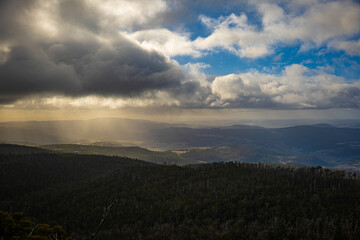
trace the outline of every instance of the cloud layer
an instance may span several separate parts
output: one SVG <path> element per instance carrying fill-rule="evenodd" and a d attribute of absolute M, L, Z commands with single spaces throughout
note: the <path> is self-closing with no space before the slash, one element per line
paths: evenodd
<path fill-rule="evenodd" d="M 197 20 L 207 28 L 208 35 L 196 36 L 178 22 L 176 30 L 166 27 L 171 18 L 170 14 L 178 14 L 193 2 L 185 1 L 177 4 L 173 1 L 157 0 L 152 1 L 138 0 L 77 0 L 22 0 L 16 1 L 0 1 L 0 104 L 17 104 L 31 107 L 27 101 L 37 106 L 61 105 L 70 107 L 95 106 L 115 108 L 120 107 L 172 106 L 186 108 L 269 108 L 273 109 L 330 108 L 360 108 L 360 79 L 349 80 L 319 69 L 310 69 L 301 64 L 291 64 L 284 68 L 281 73 L 267 73 L 259 69 L 221 76 L 207 76 L 202 69 L 212 66 L 200 63 L 189 63 L 182 66 L 173 59 L 177 56 L 191 56 L 194 61 L 214 52 L 226 50 L 241 58 L 254 59 L 282 53 L 276 52 L 278 45 L 292 46 L 299 43 L 302 51 L 321 47 L 344 51 L 350 56 L 360 56 L 360 4 L 352 1 L 252 1 L 241 6 L 253 9 L 261 21 L 255 24 L 244 10 L 218 17 L 199 16 Z M 196 4 L 211 4 L 197 0 Z"/>
<path fill-rule="evenodd" d="M 300 44 L 303 50 L 325 46 L 331 49 L 343 50 L 350 55 L 360 56 L 360 49 L 359 40 L 352 39 L 360 34 L 360 4 L 352 1 L 323 1 L 319 0 L 301 1 L 249 1 L 248 8 L 255 8 L 257 13 L 261 18 L 261 23 L 250 23 L 247 14 L 243 12 L 235 13 L 217 18 L 208 17 L 200 14 L 199 19 L 209 30 L 210 34 L 204 37 L 198 37 L 192 41 L 186 32 L 173 32 L 163 29 L 140 31 L 130 34 L 128 36 L 142 45 L 150 49 L 160 50 L 171 56 L 180 55 L 189 55 L 197 57 L 204 53 L 224 49 L 241 57 L 252 58 L 258 58 L 273 54 L 279 45 L 293 45 Z M 188 5 L 193 3 L 187 2 Z"/>
<path fill-rule="evenodd" d="M 3 3 L 0 25 L 1 32 L 0 43 L 2 51 L 0 69 L 0 102 L 10 102 L 32 94 L 51 93 L 78 96 L 93 94 L 107 96 L 138 96 L 158 91 L 165 90 L 171 93 L 191 92 L 197 88 L 196 83 L 190 81 L 181 67 L 160 52 L 144 49 L 121 34 L 118 30 L 125 29 L 130 29 L 145 22 L 150 22 L 160 12 L 166 10 L 166 3 L 159 1 L 150 4 L 146 1 L 105 1 L 104 5 L 101 1 L 44 1 L 8 1 Z M 120 7 L 114 6 L 121 3 Z"/>
<path fill-rule="evenodd" d="M 278 5 L 273 3 L 266 2 L 262 3 L 256 2 L 256 7 L 262 18 L 262 24 L 261 28 L 248 22 L 247 16 L 244 14 L 237 15 L 232 13 L 230 16 L 214 19 L 204 16 L 200 17 L 201 21 L 209 28 L 213 30 L 211 34 L 204 38 L 200 37 L 194 41 L 197 49 L 213 49 L 217 47 L 224 48 L 242 57 L 255 58 L 261 57 L 273 53 L 277 44 L 293 44 L 299 41 L 304 48 L 310 48 L 316 46 L 320 46 L 324 44 L 329 47 L 333 47 L 344 50 L 349 54 L 354 55 L 359 55 L 360 46 L 358 42 L 346 39 L 359 33 L 360 13 L 360 4 L 348 1 L 328 2 L 312 1 L 312 4 L 306 5 L 304 1 L 291 1 L 288 6 L 288 12 Z"/>

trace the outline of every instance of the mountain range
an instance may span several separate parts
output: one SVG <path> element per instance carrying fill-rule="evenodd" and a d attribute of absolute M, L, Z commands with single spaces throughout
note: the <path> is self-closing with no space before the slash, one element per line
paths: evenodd
<path fill-rule="evenodd" d="M 323 124 L 303 125 L 279 128 L 266 128 L 258 126 L 239 125 L 196 128 L 142 120 L 120 119 L 95 119 L 93 120 L 36 122 L 10 122 L 0 123 L 0 142 L 8 143 L 35 146 L 52 151 L 57 151 L 69 153 L 95 154 L 113 156 L 124 156 L 152 162 L 184 165 L 189 164 L 225 161 L 260 162 L 282 164 L 280 165 L 321 166 L 345 169 L 352 171 L 360 171 L 360 128 L 338 127 L 324 123 Z"/>

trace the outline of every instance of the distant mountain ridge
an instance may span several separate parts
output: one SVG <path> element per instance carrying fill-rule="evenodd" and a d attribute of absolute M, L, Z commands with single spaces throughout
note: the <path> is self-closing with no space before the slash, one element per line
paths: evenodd
<path fill-rule="evenodd" d="M 327 124 L 318 124 L 314 125 L 306 125 L 282 128 L 214 128 L 204 128 L 200 129 L 184 128 L 165 128 L 152 131 L 152 139 L 160 146 L 179 147 L 179 149 L 185 149 L 191 147 L 201 147 L 232 146 L 232 147 L 243 146 L 256 149 L 261 152 L 267 151 L 273 153 L 268 155 L 270 159 L 274 156 L 306 156 L 306 165 L 312 165 L 317 164 L 325 166 L 340 166 L 358 171 L 360 170 L 360 129 L 354 128 L 340 128 Z M 264 157 L 258 157 L 263 161 Z M 285 163 L 290 161 L 281 161 Z"/>
<path fill-rule="evenodd" d="M 360 129 L 343 128 L 339 128 L 326 124 L 319 124 L 317 125 L 306 125 L 282 128 L 263 128 L 259 127 L 251 128 L 240 127 L 212 128 L 198 128 L 198 129 L 182 127 L 180 128 L 174 127 L 158 129 L 154 130 L 150 133 L 155 141 L 161 143 L 177 143 L 180 145 L 187 145 L 187 147 L 197 147 L 223 145 L 264 145 L 270 147 L 275 147 L 281 145 L 304 150 L 318 150 L 329 147 L 336 147 L 339 143 L 350 142 L 360 142 Z"/>
<path fill-rule="evenodd" d="M 344 169 L 360 171 L 360 128 L 343 128 L 334 126 L 327 123 L 318 123 L 310 125 L 302 125 L 280 128 L 265 128 L 257 126 L 250 126 L 237 124 L 229 126 L 194 128 L 141 120 L 121 119 L 94 119 L 81 121 L 15 122 L 0 123 L 0 142 L 17 143 L 26 143 L 26 145 L 83 144 L 78 146 L 67 145 L 62 151 L 75 153 L 125 156 L 158 163 L 187 164 L 196 162 L 231 161 L 268 162 L 283 164 L 293 164 L 318 165 L 334 167 L 340 166 Z M 152 151 L 147 149 L 162 149 L 162 152 Z M 207 147 L 203 149 L 191 149 L 195 147 Z M 56 145 L 48 148 L 57 148 Z M 229 147 L 226 151 L 223 147 Z M 92 145 L 86 147 L 81 145 Z"/>

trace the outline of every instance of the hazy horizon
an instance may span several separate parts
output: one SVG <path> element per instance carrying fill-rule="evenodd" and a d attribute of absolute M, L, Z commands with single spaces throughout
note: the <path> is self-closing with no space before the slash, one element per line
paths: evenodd
<path fill-rule="evenodd" d="M 284 121 L 295 122 L 293 125 L 309 122 L 313 122 L 317 123 L 324 122 L 331 122 L 339 120 L 360 120 L 360 111 L 351 109 L 312 110 L 259 110 L 255 109 L 251 111 L 247 110 L 229 109 L 216 110 L 202 109 L 193 109 L 189 110 L 183 109 L 171 110 L 167 112 L 162 111 L 150 113 L 148 109 L 143 109 L 143 111 L 139 110 L 136 114 L 135 109 L 124 113 L 120 113 L 108 111 L 65 110 L 52 111 L 20 110 L 0 111 L 3 113 L 0 117 L 0 122 L 17 122 L 40 121 L 65 121 L 88 120 L 104 118 L 125 119 L 143 120 L 173 124 L 182 124 L 199 126 L 222 125 L 228 125 L 244 123 L 250 125 L 257 122 Z"/>

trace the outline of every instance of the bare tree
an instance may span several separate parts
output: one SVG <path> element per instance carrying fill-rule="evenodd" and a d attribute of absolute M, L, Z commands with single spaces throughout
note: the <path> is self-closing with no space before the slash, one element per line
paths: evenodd
<path fill-rule="evenodd" d="M 119 194 L 116 197 L 109 205 L 104 208 L 103 214 L 99 224 L 95 232 L 91 234 L 90 239 L 95 239 L 95 238 L 100 230 L 106 219 L 110 212 L 112 207 L 118 202 L 120 197 Z"/>
<path fill-rule="evenodd" d="M 28 235 L 25 240 L 28 240 L 31 236 L 35 230 L 38 226 L 40 224 L 36 224 L 32 229 L 30 233 Z"/>

